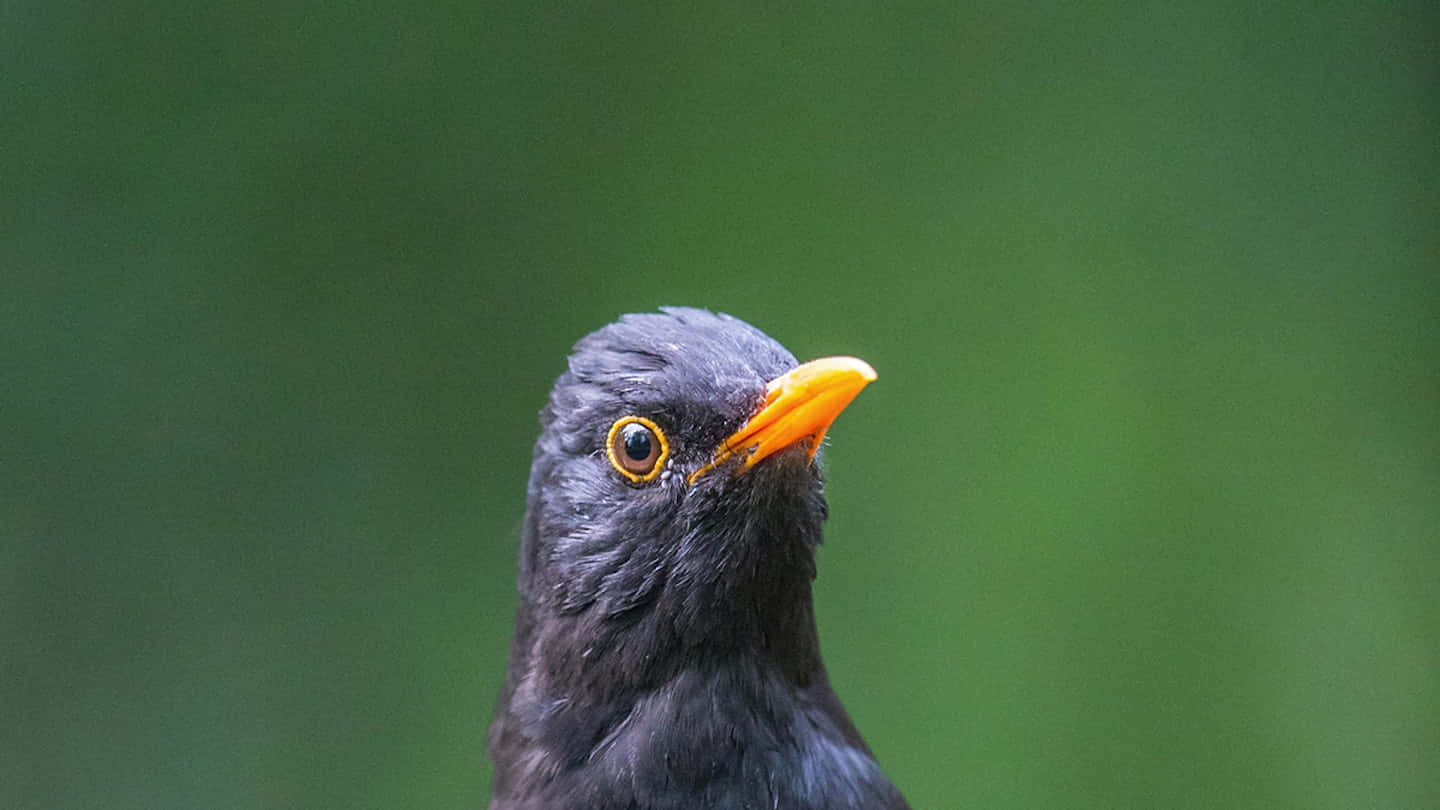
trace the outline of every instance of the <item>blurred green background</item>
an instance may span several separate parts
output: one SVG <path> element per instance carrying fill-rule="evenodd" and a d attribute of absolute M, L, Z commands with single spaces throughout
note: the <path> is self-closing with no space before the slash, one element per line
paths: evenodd
<path fill-rule="evenodd" d="M 1222 4 L 1125 3 L 656 7 L 357 2 L 210 5 L 169 3 L 7 3 L 0 33 L 0 410 L 0 805 L 9 808 L 479 807 L 489 794 L 483 747 L 513 616 L 514 556 L 536 414 L 573 341 L 625 312 L 681 303 L 729 311 L 767 330 L 800 356 L 859 354 L 881 375 L 836 425 L 827 459 L 832 509 L 816 598 L 831 677 L 884 765 L 917 808 L 1440 808 L 1440 29 L 1434 3 Z"/>

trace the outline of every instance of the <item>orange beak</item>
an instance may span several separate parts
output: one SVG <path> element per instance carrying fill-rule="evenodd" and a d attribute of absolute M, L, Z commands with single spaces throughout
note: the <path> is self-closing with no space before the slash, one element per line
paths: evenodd
<path fill-rule="evenodd" d="M 749 421 L 720 445 L 712 462 L 693 473 L 688 480 L 691 485 L 704 474 L 736 456 L 744 456 L 744 469 L 748 469 L 763 459 L 804 439 L 811 439 L 809 455 L 813 459 L 826 432 L 839 414 L 868 383 L 878 377 L 870 365 L 855 357 L 828 357 L 808 362 L 769 382 L 761 408 Z"/>

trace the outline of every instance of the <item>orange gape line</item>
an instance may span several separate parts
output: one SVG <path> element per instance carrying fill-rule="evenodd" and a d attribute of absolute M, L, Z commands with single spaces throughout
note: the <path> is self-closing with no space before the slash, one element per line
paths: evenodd
<path fill-rule="evenodd" d="M 810 458 L 814 457 L 826 432 L 839 414 L 868 383 L 878 377 L 870 365 L 855 357 L 828 357 L 806 363 L 771 381 L 760 409 L 746 424 L 722 442 L 711 462 L 694 472 L 687 481 L 692 484 L 705 474 L 738 454 L 747 453 L 743 468 L 748 469 L 765 458 L 804 439 L 811 439 Z"/>

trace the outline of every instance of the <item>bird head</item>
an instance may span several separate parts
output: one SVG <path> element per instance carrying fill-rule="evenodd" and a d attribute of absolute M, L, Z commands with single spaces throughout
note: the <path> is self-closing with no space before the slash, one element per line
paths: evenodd
<path fill-rule="evenodd" d="M 528 490 L 528 513 L 521 559 L 522 610 L 563 620 L 545 623 L 552 637 L 539 640 L 563 661 L 631 678 L 662 650 L 687 647 L 694 656 L 740 649 L 778 654 L 800 669 L 818 664 L 809 593 L 826 507 L 818 461 L 821 440 L 834 418 L 876 374 L 856 358 L 827 358 L 802 365 L 776 341 L 739 319 L 702 310 L 674 308 L 651 314 L 630 315 L 579 340 L 544 409 Z M 597 666 L 601 657 L 617 663 L 625 672 Z"/>

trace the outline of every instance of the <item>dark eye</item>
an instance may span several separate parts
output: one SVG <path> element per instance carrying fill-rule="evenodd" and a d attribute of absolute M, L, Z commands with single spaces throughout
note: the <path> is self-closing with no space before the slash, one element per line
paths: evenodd
<path fill-rule="evenodd" d="M 649 466 L 657 454 L 657 448 L 651 438 L 651 432 L 637 423 L 632 423 L 623 427 L 621 435 L 624 441 L 624 448 L 628 461 L 632 461 Z"/>
<path fill-rule="evenodd" d="M 636 416 L 628 416 L 614 422 L 607 437 L 607 454 L 612 466 L 629 480 L 636 483 L 643 483 L 654 479 L 662 469 L 665 458 L 668 454 L 668 445 L 663 431 L 651 420 Z"/>

